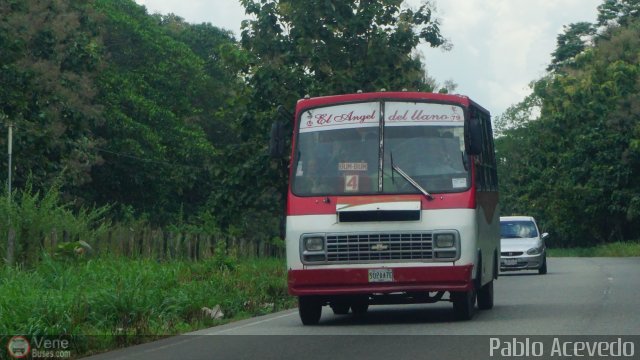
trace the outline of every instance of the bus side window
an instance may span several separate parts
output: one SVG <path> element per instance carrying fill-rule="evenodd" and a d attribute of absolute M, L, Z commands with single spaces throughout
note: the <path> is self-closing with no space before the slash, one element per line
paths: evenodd
<path fill-rule="evenodd" d="M 479 163 L 477 169 L 477 173 L 478 187 L 480 191 L 498 191 L 497 174 L 497 170 L 494 152 L 494 144 L 490 117 L 487 113 L 476 110 L 481 123 L 482 133 L 482 151 L 479 157 Z"/>

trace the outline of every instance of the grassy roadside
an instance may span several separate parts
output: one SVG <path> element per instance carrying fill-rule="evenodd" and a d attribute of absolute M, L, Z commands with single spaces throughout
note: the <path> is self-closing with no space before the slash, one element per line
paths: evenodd
<path fill-rule="evenodd" d="M 105 258 L 68 262 L 46 259 L 32 270 L 0 269 L 0 334 L 64 335 L 86 339 L 75 343 L 74 354 L 84 354 L 101 351 L 165 336 L 177 334 L 254 316 L 278 311 L 295 306 L 295 299 L 287 295 L 286 280 L 286 268 L 282 259 L 249 259 L 239 260 L 227 257 L 216 257 L 200 262 L 177 261 L 163 262 L 146 259 Z M 225 316 L 221 319 L 212 319 L 202 308 L 214 309 L 218 305 Z M 6 347 L 0 350 L 0 358 L 4 358 Z"/>
<path fill-rule="evenodd" d="M 224 255 L 197 262 L 179 260 L 162 262 L 150 259 L 108 258 L 54 260 L 46 257 L 32 269 L 0 268 L 0 358 L 6 358 L 6 334 L 71 336 L 74 356 L 99 352 L 277 311 L 295 306 L 295 299 L 287 295 L 286 280 L 286 268 L 283 259 L 266 258 L 258 259 L 239 259 Z M 554 257 L 627 256 L 640 256 L 640 242 L 627 242 L 575 249 L 549 249 L 549 255 Z M 202 308 L 214 309 L 218 305 L 225 317 L 213 320 Z"/>
<path fill-rule="evenodd" d="M 618 242 L 583 248 L 548 248 L 548 254 L 552 257 L 623 257 L 640 256 L 640 241 L 636 241 L 634 242 Z"/>

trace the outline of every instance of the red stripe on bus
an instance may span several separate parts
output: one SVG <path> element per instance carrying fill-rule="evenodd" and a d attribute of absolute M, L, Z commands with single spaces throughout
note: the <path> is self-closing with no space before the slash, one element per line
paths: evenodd
<path fill-rule="evenodd" d="M 413 267 L 399 267 L 393 268 L 393 282 L 369 282 L 368 275 L 369 268 L 345 269 L 321 269 L 289 270 L 288 275 L 289 293 L 294 296 L 309 295 L 336 295 L 405 292 L 418 291 L 422 292 L 431 291 L 467 291 L 473 289 L 472 273 L 473 265 L 465 265 L 461 266 Z M 380 269 L 389 267 L 371 265 L 370 269 Z"/>
<path fill-rule="evenodd" d="M 421 210 L 450 209 L 474 209 L 476 205 L 472 189 L 465 192 L 441 194 L 433 194 L 434 200 L 427 200 L 425 196 L 405 195 L 387 195 L 355 196 L 351 197 L 345 196 L 298 197 L 289 192 L 287 208 L 287 215 L 291 216 L 302 215 L 328 215 L 336 213 L 336 204 L 363 204 L 379 202 L 404 201 L 421 200 Z"/>

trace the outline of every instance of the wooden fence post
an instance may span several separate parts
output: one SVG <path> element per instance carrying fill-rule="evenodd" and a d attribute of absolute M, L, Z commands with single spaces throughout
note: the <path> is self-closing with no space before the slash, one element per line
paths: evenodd
<path fill-rule="evenodd" d="M 8 230 L 7 257 L 7 263 L 10 267 L 14 265 L 15 257 L 15 231 L 11 225 Z"/>
<path fill-rule="evenodd" d="M 162 238 L 162 252 L 161 250 L 162 258 L 165 259 L 166 259 L 167 255 L 167 250 L 169 233 L 167 231 L 161 230 Z"/>
<path fill-rule="evenodd" d="M 139 257 L 141 257 L 145 254 L 143 252 L 144 250 L 144 236 L 145 232 L 143 228 L 142 230 L 141 228 L 138 240 L 138 253 Z"/>
<path fill-rule="evenodd" d="M 129 235 L 126 250 L 126 256 L 132 256 L 134 253 L 134 239 L 135 233 L 133 229 L 130 229 L 129 231 Z"/>
<path fill-rule="evenodd" d="M 109 229 L 107 239 L 107 253 L 110 254 L 111 252 L 112 235 L 112 231 L 113 230 Z"/>

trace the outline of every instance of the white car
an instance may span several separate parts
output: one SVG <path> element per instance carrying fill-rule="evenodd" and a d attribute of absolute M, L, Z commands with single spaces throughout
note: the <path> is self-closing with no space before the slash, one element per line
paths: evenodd
<path fill-rule="evenodd" d="M 500 218 L 501 236 L 501 250 L 500 271 L 530 270 L 536 270 L 541 274 L 547 274 L 546 250 L 545 241 L 550 234 L 546 233 L 540 234 L 538 227 L 534 218 L 530 216 L 509 216 Z"/>

